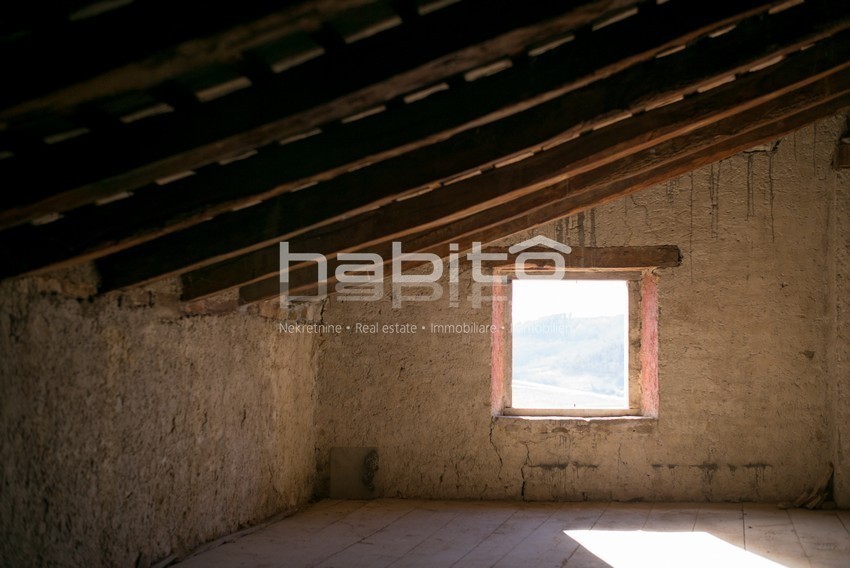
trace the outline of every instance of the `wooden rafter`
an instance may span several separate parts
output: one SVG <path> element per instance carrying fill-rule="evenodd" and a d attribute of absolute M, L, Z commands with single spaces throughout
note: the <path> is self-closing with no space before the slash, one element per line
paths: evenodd
<path fill-rule="evenodd" d="M 25 2 L 0 9 L 3 26 L 0 60 L 7 77 L 27 77 L 26 81 L 9 81 L 0 92 L 0 121 L 9 122 L 40 112 L 65 112 L 79 104 L 116 95 L 126 91 L 149 89 L 182 73 L 224 62 L 238 63 L 247 51 L 300 30 L 313 31 L 334 14 L 363 5 L 369 0 L 291 0 L 285 1 L 249 0 L 238 3 L 212 3 L 199 0 L 146 0 L 142 2 L 128 2 L 102 14 L 86 14 L 84 9 L 98 3 L 80 1 L 75 9 L 69 2 L 60 2 L 53 13 L 40 2 Z M 18 14 L 9 14 L 17 8 Z"/>
<path fill-rule="evenodd" d="M 447 257 L 449 242 L 458 243 L 461 251 L 468 249 L 473 241 L 488 242 L 562 217 L 580 212 L 728 157 L 754 145 L 780 137 L 816 120 L 832 114 L 850 104 L 849 78 L 843 77 L 844 86 L 834 90 L 832 78 L 826 79 L 807 94 L 793 93 L 744 113 L 705 127 L 691 134 L 617 161 L 603 168 L 551 186 L 506 205 L 495 207 L 431 231 L 423 231 L 404 240 L 406 251 L 431 252 Z M 279 276 L 274 275 L 239 289 L 241 303 L 249 303 L 276 298 L 279 293 Z M 315 273 L 310 268 L 295 266 L 290 272 L 290 293 L 310 295 L 315 286 Z M 390 259 L 389 242 L 357 250 L 376 253 Z M 337 264 L 333 259 L 327 267 L 332 275 Z"/>
<path fill-rule="evenodd" d="M 195 224 L 212 216 L 266 199 L 261 205 L 227 217 L 229 223 L 271 227 L 270 219 L 279 219 L 285 224 L 277 229 L 278 235 L 308 228 L 392 198 L 397 191 L 385 183 L 397 171 L 425 173 L 420 185 L 533 149 L 546 140 L 582 126 L 569 108 L 583 108 L 586 118 L 603 111 L 604 92 L 619 83 L 639 84 L 638 77 L 664 76 L 673 64 L 692 69 L 715 53 L 745 50 L 740 32 L 727 39 L 709 41 L 698 49 L 620 73 L 577 94 L 568 94 L 497 121 L 461 132 L 441 143 L 431 144 L 471 125 L 478 125 L 483 117 L 504 115 L 512 108 L 580 84 L 596 76 L 633 65 L 671 47 L 684 44 L 723 25 L 729 25 L 759 10 L 766 11 L 770 3 L 726 1 L 695 12 L 676 2 L 665 6 L 574 40 L 558 52 L 499 75 L 463 85 L 414 105 L 407 105 L 327 133 L 283 146 L 275 145 L 246 160 L 223 167 L 212 167 L 169 185 L 167 193 L 157 186 L 142 189 L 129 199 L 102 206 L 90 206 L 42 228 L 21 227 L 6 234 L 6 241 L 28 242 L 28 254 L 4 260 L 2 276 L 99 257 Z M 348 170 L 402 155 L 364 169 L 359 176 L 342 176 Z M 308 192 L 286 193 L 297 187 L 325 181 Z M 720 60 L 714 68 L 725 73 L 729 68 Z M 279 213 L 298 210 L 305 214 L 296 217 Z M 702 64 L 702 77 L 712 71 Z M 633 102 L 622 98 L 621 109 Z M 430 164 L 426 172 L 419 166 L 424 163 Z M 326 181 L 342 174 L 337 182 Z"/>
<path fill-rule="evenodd" d="M 714 161 L 833 113 L 850 103 L 850 5 L 840 0 L 808 0 L 802 3 L 750 0 L 690 3 L 641 0 L 520 1 L 503 11 L 482 0 L 464 0 L 428 15 L 418 14 L 415 0 L 368 4 L 395 22 L 365 34 L 315 15 L 312 40 L 325 52 L 282 73 L 248 64 L 242 43 L 215 63 L 234 57 L 249 85 L 223 97 L 176 102 L 174 112 L 123 124 L 103 122 L 93 114 L 57 116 L 57 120 L 92 120 L 90 133 L 65 141 L 28 142 L 10 158 L 3 145 L 20 133 L 0 123 L 0 279 L 95 259 L 103 292 L 182 274 L 184 301 L 194 301 L 237 286 L 243 304 L 278 296 L 278 241 L 289 241 L 291 250 L 326 254 L 333 272 L 339 252 L 374 252 L 388 259 L 392 240 L 403 240 L 405 250 L 447 254 L 447 243 L 487 242 L 598 205 Z M 26 106 L 63 95 L 36 83 L 6 94 Z M 289 267 L 290 291 L 303 294 L 315 286 L 313 267 L 306 264 Z M 292 0 L 293 7 L 325 6 L 330 12 L 361 0 Z M 67 76 L 84 78 L 114 65 L 107 60 L 80 64 Z M 248 20 L 275 7 L 262 0 L 250 0 L 241 16 Z M 81 98 L 80 114 L 100 102 Z M 281 143 L 277 140 L 309 132 L 315 135 Z"/>
<path fill-rule="evenodd" d="M 55 110 L 67 106 L 70 101 L 90 100 L 114 93 L 116 88 L 148 88 L 154 85 L 153 81 L 166 79 L 165 66 L 170 64 L 170 74 L 190 61 L 193 65 L 203 64 L 202 50 L 221 57 L 224 48 L 233 59 L 233 48 L 245 50 L 253 45 L 244 35 L 227 31 L 244 27 L 263 29 L 257 19 L 267 18 L 279 21 L 284 15 L 293 22 L 305 17 L 302 1 L 276 2 L 268 0 L 249 0 L 235 4 L 217 4 L 195 0 L 183 0 L 177 3 L 164 0 L 148 0 L 127 4 L 102 14 L 87 15 L 84 4 L 75 9 L 66 4 L 55 7 L 53 14 L 45 14 L 42 6 L 28 14 L 19 14 L 17 18 L 4 7 L 0 15 L 12 38 L 4 37 L 0 51 L 0 63 L 7 77 L 24 77 L 28 79 L 6 83 L 0 94 L 0 120 L 10 120 L 19 115 L 45 109 Z M 126 71 L 113 73 L 109 80 L 93 81 L 96 77 L 132 65 L 132 76 Z M 322 5 L 314 7 L 325 12 L 340 8 L 341 1 L 335 0 L 334 6 Z M 204 46 L 179 47 L 205 37 Z M 85 83 L 85 89 L 72 89 L 77 83 Z M 175 52 L 174 58 L 163 54 L 171 49 Z"/>
<path fill-rule="evenodd" d="M 517 192 L 530 191 L 535 184 L 539 185 L 601 165 L 617 157 L 690 130 L 707 121 L 719 119 L 817 79 L 818 75 L 841 69 L 850 61 L 850 53 L 844 53 L 849 45 L 842 36 L 803 52 L 779 64 L 774 73 L 766 70 L 748 75 L 737 84 L 724 85 L 697 97 L 658 109 L 597 131 L 516 164 L 491 171 L 469 180 L 456 183 L 375 211 L 367 212 L 325 229 L 312 230 L 297 241 L 317 252 L 332 253 L 339 247 L 358 245 L 369 231 L 361 228 L 371 223 L 373 234 L 391 238 L 405 235 L 405 220 L 421 211 L 434 223 L 445 222 L 449 214 L 471 213 L 466 207 L 483 207 L 484 202 Z M 226 272 L 214 267 L 188 275 L 185 279 L 188 300 L 265 276 L 276 270 L 276 254 L 273 246 L 266 250 L 247 254 L 240 260 L 224 263 Z M 138 256 L 128 256 L 133 262 L 118 263 L 120 270 L 111 269 L 108 264 L 102 264 L 105 285 L 109 288 L 112 273 L 128 279 L 123 270 L 138 270 Z M 149 255 L 153 262 L 159 262 L 168 249 L 160 249 L 159 253 Z M 400 173 L 398 179 L 384 180 L 397 187 L 404 182 Z M 330 244 L 328 239 L 333 229 L 342 235 Z M 201 241 L 193 239 L 185 241 L 187 247 Z M 507 185 L 497 183 L 498 179 L 510 180 Z M 517 176 L 517 171 L 524 171 L 525 177 Z"/>
<path fill-rule="evenodd" d="M 635 0 L 582 0 L 576 3 L 553 0 L 519 3 L 509 11 L 486 8 L 487 2 L 462 2 L 335 50 L 287 71 L 267 78 L 259 88 L 248 88 L 209 102 L 123 126 L 115 131 L 94 132 L 62 144 L 0 162 L 0 175 L 12 189 L 0 198 L 0 228 L 32 220 L 44 214 L 62 212 L 122 192 L 131 191 L 162 178 L 190 170 L 314 129 L 321 125 L 350 117 L 453 75 L 492 62 L 493 58 L 523 55 L 530 44 L 563 31 L 590 25 L 612 10 L 633 4 Z"/>

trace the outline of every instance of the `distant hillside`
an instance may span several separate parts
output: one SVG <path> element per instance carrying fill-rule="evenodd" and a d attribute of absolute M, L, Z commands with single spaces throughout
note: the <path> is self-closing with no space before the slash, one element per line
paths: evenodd
<path fill-rule="evenodd" d="M 573 318 L 563 315 L 553 315 L 514 326 L 512 338 L 513 344 L 513 379 L 521 381 L 617 396 L 624 396 L 623 379 L 625 371 L 624 351 L 625 345 L 624 316 Z"/>

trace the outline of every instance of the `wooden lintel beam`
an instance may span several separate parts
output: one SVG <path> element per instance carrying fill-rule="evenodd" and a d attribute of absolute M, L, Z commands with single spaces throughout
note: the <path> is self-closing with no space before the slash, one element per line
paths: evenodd
<path fill-rule="evenodd" d="M 597 269 L 614 270 L 638 270 L 654 268 L 668 268 L 680 266 L 682 259 L 681 249 L 676 245 L 591 247 L 570 245 L 571 253 L 563 255 L 564 269 L 581 270 L 593 270 Z M 493 268 L 508 268 L 516 266 L 520 252 L 510 252 L 510 246 L 484 246 L 481 251 L 486 254 L 499 254 L 504 256 L 505 260 L 487 264 Z M 523 249 L 521 253 L 532 253 L 549 252 L 553 250 L 542 245 Z M 551 267 L 552 263 L 548 261 L 526 263 L 526 268 L 542 268 Z"/>
<path fill-rule="evenodd" d="M 674 268 L 680 266 L 682 261 L 682 251 L 675 245 L 625 246 L 612 246 L 600 247 L 571 245 L 571 252 L 563 256 L 565 269 L 570 273 L 567 278 L 581 277 L 585 278 L 602 277 L 594 275 L 601 271 L 615 278 L 619 275 L 629 278 L 646 270 L 654 270 L 660 268 Z M 228 295 L 190 301 L 182 304 L 184 313 L 193 315 L 217 313 L 224 313 L 235 310 L 239 305 L 238 298 Z M 511 253 L 508 246 L 483 246 L 481 252 L 488 255 L 498 254 L 504 256 L 504 261 L 488 261 L 482 264 L 484 270 L 488 272 L 497 270 L 509 273 L 516 267 L 519 253 Z M 524 268 L 530 272 L 545 271 L 552 266 L 550 261 L 524 261 Z M 550 248 L 540 246 L 526 248 L 521 252 L 552 252 Z M 442 258 L 448 255 L 448 251 L 443 251 Z M 331 278 L 329 283 L 334 284 L 336 278 Z M 404 270 L 409 268 L 406 264 Z M 465 257 L 465 251 L 461 256 Z"/>

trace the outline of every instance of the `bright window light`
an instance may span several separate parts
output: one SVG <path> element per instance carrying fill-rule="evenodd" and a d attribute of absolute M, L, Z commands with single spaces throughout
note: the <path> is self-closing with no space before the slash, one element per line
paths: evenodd
<path fill-rule="evenodd" d="M 687 567 L 692 568 L 713 567 L 783 568 L 783 565 L 747 551 L 706 532 L 607 531 L 603 530 L 565 530 L 564 533 L 613 568 L 656 568 L 666 566 Z"/>
<path fill-rule="evenodd" d="M 628 356 L 629 296 L 627 282 L 622 280 L 542 280 L 514 279 L 512 283 L 512 336 L 511 407 L 521 409 L 629 409 L 628 378 Z"/>

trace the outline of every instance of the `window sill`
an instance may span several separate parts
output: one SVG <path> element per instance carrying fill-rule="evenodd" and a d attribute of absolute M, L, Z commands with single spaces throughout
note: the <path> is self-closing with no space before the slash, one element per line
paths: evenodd
<path fill-rule="evenodd" d="M 501 414 L 509 416 L 525 416 L 529 417 L 540 416 L 560 416 L 588 418 L 593 417 L 613 417 L 636 416 L 643 416 L 639 408 L 607 409 L 580 409 L 558 408 L 539 409 L 506 407 L 502 409 Z"/>
<path fill-rule="evenodd" d="M 558 422 L 587 423 L 619 423 L 630 424 L 641 423 L 643 424 L 657 422 L 658 418 L 656 416 L 634 415 L 608 416 L 581 416 L 559 415 L 539 415 L 501 414 L 493 418 L 498 421 L 536 422 L 551 421 Z"/>

